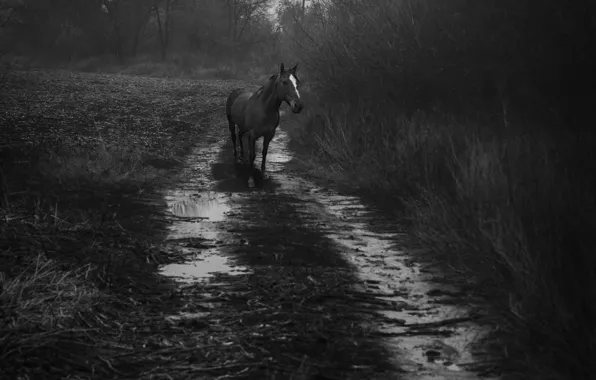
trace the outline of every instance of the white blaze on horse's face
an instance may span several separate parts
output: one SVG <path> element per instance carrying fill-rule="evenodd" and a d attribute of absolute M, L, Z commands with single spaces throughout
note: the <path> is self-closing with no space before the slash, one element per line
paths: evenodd
<path fill-rule="evenodd" d="M 293 86 L 297 96 L 300 100 L 300 95 L 297 86 L 297 81 L 296 77 L 292 74 L 290 74 L 289 78 Z"/>
<path fill-rule="evenodd" d="M 290 93 L 286 93 L 286 100 L 291 108 L 293 113 L 300 113 L 303 107 L 302 101 L 298 89 L 298 81 L 295 75 L 291 71 L 288 77 L 289 81 L 284 81 L 286 86 L 290 83 L 293 89 Z"/>

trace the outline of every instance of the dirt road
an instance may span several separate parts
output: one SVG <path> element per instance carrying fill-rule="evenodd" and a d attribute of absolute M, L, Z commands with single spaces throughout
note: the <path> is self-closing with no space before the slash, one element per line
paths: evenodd
<path fill-rule="evenodd" d="M 257 181 L 257 189 L 247 189 L 248 175 L 244 166 L 235 162 L 222 108 L 202 122 L 210 124 L 208 135 L 186 159 L 182 180 L 163 192 L 170 212 L 171 227 L 166 242 L 169 252 L 180 252 L 180 262 L 161 267 L 161 274 L 176 278 L 188 301 L 183 313 L 169 317 L 173 320 L 218 328 L 210 332 L 209 339 L 243 357 L 248 365 L 239 367 L 234 378 L 377 379 L 477 379 L 471 368 L 481 360 L 470 355 L 483 332 L 474 322 L 477 309 L 463 306 L 474 301 L 433 269 L 433 264 L 399 247 L 404 236 L 390 226 L 396 225 L 356 197 L 321 187 L 301 176 L 288 146 L 289 138 L 282 123 L 270 148 L 268 159 L 270 179 Z"/>
<path fill-rule="evenodd" d="M 0 143 L 24 156 L 30 143 L 56 146 L 38 169 L 39 158 L 14 160 L 10 171 L 25 174 L 39 169 L 37 177 L 26 180 L 23 192 L 15 191 L 11 203 L 23 194 L 33 194 L 33 208 L 41 215 L 44 202 L 49 205 L 47 215 L 56 216 L 60 210 L 64 223 L 51 222 L 40 238 L 43 243 L 28 250 L 32 260 L 50 255 L 69 270 L 87 263 L 97 274 L 79 279 L 97 285 L 89 296 L 95 303 L 75 303 L 94 318 L 80 319 L 80 313 L 73 313 L 85 334 L 75 337 L 59 323 L 47 327 L 42 317 L 39 331 L 51 331 L 85 348 L 87 360 L 64 358 L 57 371 L 54 357 L 34 373 L 68 373 L 77 362 L 78 378 L 207 379 L 474 379 L 491 364 L 477 344 L 486 332 L 477 323 L 483 307 L 460 286 L 463 282 L 441 274 L 426 255 L 404 248 L 404 232 L 371 203 L 316 184 L 301 171 L 289 146 L 288 123 L 284 118 L 268 153 L 269 180 L 258 180 L 256 189 L 248 189 L 246 165 L 235 163 L 224 110 L 225 98 L 238 81 L 166 79 L 78 73 L 29 71 L 9 74 L 2 98 Z M 4 256 L 10 263 L 29 236 L 20 241 L 7 240 Z M 15 367 L 15 373 L 27 373 L 41 361 Z M 54 354 L 53 340 L 44 352 Z M 15 221 L 29 216 L 26 206 L 22 214 Z M 24 230 L 15 224 L 11 235 Z M 43 227 L 34 219 L 36 231 Z"/>

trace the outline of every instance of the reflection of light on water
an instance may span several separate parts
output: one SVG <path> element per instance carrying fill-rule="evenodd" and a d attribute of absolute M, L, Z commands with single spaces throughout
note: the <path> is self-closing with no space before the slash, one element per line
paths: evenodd
<path fill-rule="evenodd" d="M 200 254 L 201 257 L 182 264 L 172 264 L 163 266 L 160 270 L 160 274 L 165 276 L 172 277 L 185 282 L 197 282 L 214 276 L 215 273 L 240 274 L 244 274 L 248 272 L 247 268 L 234 265 L 231 264 L 229 259 L 221 255 L 214 249 L 209 249 Z"/>
<path fill-rule="evenodd" d="M 177 216 L 195 218 L 204 218 L 213 221 L 221 221 L 225 219 L 225 214 L 230 208 L 224 203 L 219 202 L 217 199 L 198 200 L 190 199 L 175 202 L 170 208 L 170 212 Z"/>

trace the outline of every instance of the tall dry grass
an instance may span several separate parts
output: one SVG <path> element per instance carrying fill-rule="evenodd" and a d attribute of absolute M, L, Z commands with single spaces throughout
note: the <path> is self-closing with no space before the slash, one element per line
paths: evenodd
<path fill-rule="evenodd" d="M 554 109 L 545 109 L 550 100 L 536 98 L 535 108 L 524 114 L 527 103 L 516 102 L 518 93 L 499 90 L 487 98 L 472 78 L 461 75 L 460 68 L 477 74 L 483 71 L 472 58 L 482 51 L 479 46 L 469 46 L 457 55 L 455 42 L 436 52 L 446 33 L 462 32 L 449 24 L 465 18 L 467 9 L 433 7 L 434 2 L 382 1 L 375 7 L 359 1 L 329 1 L 324 9 L 313 8 L 307 36 L 312 42 L 297 45 L 310 77 L 318 88 L 305 97 L 311 110 L 295 120 L 294 134 L 307 148 L 307 159 L 324 176 L 333 168 L 333 176 L 386 195 L 396 195 L 401 200 L 416 236 L 440 258 L 476 280 L 501 323 L 499 337 L 504 371 L 525 378 L 556 379 L 589 378 L 596 370 L 596 254 L 595 180 L 596 158 L 592 146 L 596 141 L 591 132 L 556 123 Z M 523 80 L 518 84 L 534 97 L 539 91 Z M 440 33 L 428 19 L 443 21 L 444 33 Z M 523 62 L 515 69 L 526 70 Z M 491 53 L 498 55 L 498 45 Z M 435 71 L 435 64 L 445 67 Z"/>
<path fill-rule="evenodd" d="M 122 227 L 122 217 L 110 209 L 104 197 L 110 194 L 131 197 L 131 188 L 141 191 L 164 176 L 162 172 L 143 163 L 143 152 L 125 138 L 108 144 L 101 138 L 95 148 L 46 149 L 37 146 L 25 155 L 3 145 L 0 159 L 0 263 L 0 377 L 9 378 L 80 376 L 97 371 L 107 374 L 102 365 L 110 367 L 109 334 L 122 335 L 121 320 L 115 324 L 106 316 L 106 309 L 113 315 L 118 312 L 116 304 L 130 306 L 137 301 L 122 299 L 111 290 L 112 282 L 122 280 L 122 273 L 117 273 L 118 267 L 128 271 L 127 265 L 138 260 L 129 248 L 121 249 L 136 240 Z M 135 243 L 150 245 L 148 241 Z"/>

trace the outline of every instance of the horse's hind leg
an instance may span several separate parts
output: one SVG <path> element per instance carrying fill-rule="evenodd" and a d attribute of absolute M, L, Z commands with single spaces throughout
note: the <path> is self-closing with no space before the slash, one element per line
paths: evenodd
<path fill-rule="evenodd" d="M 254 136 L 253 131 L 248 132 L 249 155 L 249 161 L 248 165 L 249 173 L 248 187 L 252 188 L 256 185 L 255 184 L 253 176 L 254 168 L 254 162 L 256 158 L 256 139 Z"/>
<path fill-rule="evenodd" d="M 231 139 L 233 143 L 234 155 L 236 157 L 237 157 L 237 153 L 236 136 L 236 127 L 234 123 L 230 121 L 229 122 L 229 128 L 231 136 Z"/>
<path fill-rule="evenodd" d="M 244 156 L 243 139 L 245 133 L 241 131 L 239 131 L 238 139 L 239 139 L 240 150 L 240 154 L 243 159 Z"/>

